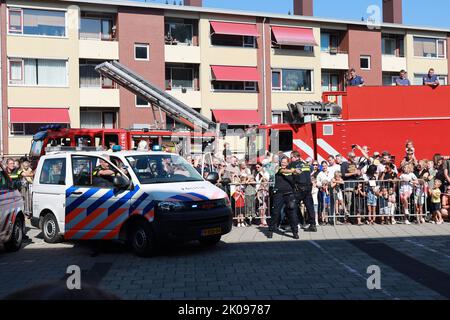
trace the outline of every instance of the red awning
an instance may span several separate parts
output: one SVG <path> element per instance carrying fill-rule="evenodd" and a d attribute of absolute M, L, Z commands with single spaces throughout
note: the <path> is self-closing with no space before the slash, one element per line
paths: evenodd
<path fill-rule="evenodd" d="M 259 37 L 258 32 L 255 24 L 239 23 L 225 22 L 211 21 L 210 24 L 216 34 L 233 35 L 244 36 L 248 36 Z"/>
<path fill-rule="evenodd" d="M 226 123 L 230 125 L 257 125 L 261 124 L 261 119 L 257 110 L 212 110 L 216 122 L 222 123 Z"/>
<path fill-rule="evenodd" d="M 65 108 L 10 108 L 10 123 L 32 123 L 57 124 L 70 123 L 69 110 Z"/>
<path fill-rule="evenodd" d="M 212 75 L 214 80 L 221 81 L 243 81 L 256 82 L 260 80 L 260 76 L 259 75 L 256 67 L 249 67 L 227 66 L 211 66 Z"/>
<path fill-rule="evenodd" d="M 314 37 L 313 30 L 308 28 L 288 27 L 272 26 L 272 31 L 276 41 L 280 45 L 303 46 L 316 46 L 317 43 Z"/>

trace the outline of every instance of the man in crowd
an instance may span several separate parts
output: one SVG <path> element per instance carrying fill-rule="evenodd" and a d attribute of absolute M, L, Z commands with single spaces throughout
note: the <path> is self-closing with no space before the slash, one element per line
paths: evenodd
<path fill-rule="evenodd" d="M 240 171 L 238 165 L 238 160 L 236 156 L 232 156 L 228 159 L 230 159 L 230 161 L 226 168 L 225 167 L 224 177 L 232 181 L 233 181 L 235 177 L 239 177 L 240 173 Z"/>
<path fill-rule="evenodd" d="M 350 76 L 347 81 L 347 85 L 350 86 L 356 86 L 360 87 L 364 86 L 365 82 L 363 78 L 362 77 L 357 75 L 355 69 L 352 68 L 350 71 Z"/>
<path fill-rule="evenodd" d="M 18 181 L 22 178 L 20 168 L 17 168 L 14 160 L 10 158 L 8 158 L 6 164 L 6 172 L 10 178 L 13 182 Z"/>
<path fill-rule="evenodd" d="M 433 87 L 431 88 L 435 88 L 439 86 L 440 84 L 439 80 L 433 68 L 431 68 L 426 76 L 423 77 L 423 85 Z"/>
<path fill-rule="evenodd" d="M 335 172 L 340 171 L 341 171 L 341 165 L 336 163 L 335 158 L 333 155 L 329 155 L 328 158 L 328 170 L 329 170 L 331 175 L 334 176 Z"/>
<path fill-rule="evenodd" d="M 294 179 L 295 191 L 296 199 L 299 205 L 303 201 L 307 211 L 308 215 L 307 222 L 304 227 L 305 231 L 313 232 L 317 232 L 315 214 L 314 205 L 312 196 L 311 165 L 305 161 L 301 160 L 299 152 L 293 151 L 291 154 L 291 162 L 288 167 L 294 175 Z"/>
<path fill-rule="evenodd" d="M 400 73 L 399 77 L 396 80 L 396 85 L 399 86 L 409 86 L 411 85 L 410 81 L 407 77 L 407 74 L 405 70 L 401 70 Z"/>

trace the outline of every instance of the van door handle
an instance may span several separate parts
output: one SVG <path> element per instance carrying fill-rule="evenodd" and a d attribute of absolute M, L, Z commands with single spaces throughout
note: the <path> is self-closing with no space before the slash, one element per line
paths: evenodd
<path fill-rule="evenodd" d="M 82 192 L 71 192 L 72 195 L 81 195 L 84 193 Z"/>

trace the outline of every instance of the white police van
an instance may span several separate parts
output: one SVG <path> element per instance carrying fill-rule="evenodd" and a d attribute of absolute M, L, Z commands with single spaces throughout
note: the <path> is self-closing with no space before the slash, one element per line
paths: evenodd
<path fill-rule="evenodd" d="M 186 161 L 181 156 L 160 152 L 121 151 L 116 153 L 94 152 L 58 152 L 41 157 L 36 172 L 33 184 L 33 208 L 32 225 L 41 229 L 46 242 L 55 243 L 63 240 L 112 240 L 117 239 L 126 241 L 138 255 L 145 256 L 153 254 L 160 244 L 168 240 L 179 240 L 184 241 L 197 240 L 207 245 L 213 245 L 220 241 L 222 235 L 230 232 L 232 224 L 232 215 L 228 197 L 225 192 L 210 183 L 219 178 L 217 174 L 211 174 L 207 181 Z"/>
<path fill-rule="evenodd" d="M 22 247 L 24 225 L 25 221 L 24 208 L 24 204 L 22 196 L 18 189 L 18 187 L 13 185 L 13 183 L 0 164 L 0 244 L 2 244 L 7 251 L 13 252 L 18 250 Z"/>

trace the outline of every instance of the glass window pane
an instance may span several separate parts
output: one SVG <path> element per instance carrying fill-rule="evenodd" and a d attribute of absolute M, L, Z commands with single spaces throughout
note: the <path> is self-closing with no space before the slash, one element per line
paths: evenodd
<path fill-rule="evenodd" d="M 101 85 L 101 78 L 99 74 L 95 69 L 95 65 L 88 65 L 84 64 L 86 65 L 80 65 L 80 87 L 86 87 L 84 88 L 94 87 L 99 88 Z"/>
<path fill-rule="evenodd" d="M 443 40 L 439 40 L 438 43 L 438 57 L 443 58 L 445 58 L 445 41 Z"/>
<path fill-rule="evenodd" d="M 272 74 L 272 87 L 276 89 L 281 87 L 281 76 L 280 72 L 276 71 L 273 71 Z"/>
<path fill-rule="evenodd" d="M 80 127 L 88 129 L 93 128 L 101 128 L 102 126 L 102 113 L 100 112 L 87 112 L 81 111 L 80 114 Z"/>
<path fill-rule="evenodd" d="M 80 39 L 98 39 L 100 38 L 101 30 L 101 23 L 100 19 L 88 18 L 81 18 L 80 27 Z"/>
<path fill-rule="evenodd" d="M 13 83 L 21 83 L 23 79 L 23 72 L 22 65 L 22 61 L 16 61 L 10 61 L 10 81 Z"/>
<path fill-rule="evenodd" d="M 329 51 L 330 43 L 330 35 L 326 33 L 322 33 L 321 36 L 321 51 L 327 52 Z"/>
<path fill-rule="evenodd" d="M 414 52 L 415 56 L 424 57 L 436 57 L 436 50 L 437 52 L 436 43 L 436 39 L 430 38 L 414 38 Z"/>
<path fill-rule="evenodd" d="M 12 33 L 22 33 L 22 11 L 20 10 L 9 10 L 9 32 Z"/>
<path fill-rule="evenodd" d="M 36 35 L 55 36 L 65 36 L 65 12 L 61 11 L 40 10 L 30 9 L 23 9 L 24 28 L 23 31 L 24 34 Z"/>
<path fill-rule="evenodd" d="M 363 69 L 369 69 L 370 67 L 370 58 L 366 57 L 361 57 L 360 60 L 360 68 Z"/>
<path fill-rule="evenodd" d="M 193 80 L 192 69 L 174 68 L 172 68 L 172 87 L 175 88 L 193 88 Z"/>
<path fill-rule="evenodd" d="M 38 59 L 38 85 L 55 86 L 67 86 L 67 79 L 66 60 L 60 60 Z"/>
<path fill-rule="evenodd" d="M 136 45 L 135 50 L 135 58 L 138 59 L 142 59 L 147 60 L 148 58 L 148 46 L 146 45 Z"/>
<path fill-rule="evenodd" d="M 49 159 L 45 160 L 41 171 L 41 175 L 39 180 L 40 184 L 63 185 L 65 185 L 66 169 L 66 161 L 63 157 L 62 159 Z"/>
<path fill-rule="evenodd" d="M 287 91 L 311 91 L 311 71 L 307 70 L 296 70 L 284 69 L 282 75 L 282 90 Z"/>
<path fill-rule="evenodd" d="M 174 23 L 169 23 L 168 27 L 170 34 L 171 39 L 174 43 L 179 44 L 185 44 L 192 45 L 193 32 L 193 28 L 192 25 L 188 24 Z"/>
<path fill-rule="evenodd" d="M 142 97 L 140 96 L 136 96 L 136 106 L 148 106 L 149 104 L 149 102 Z"/>
<path fill-rule="evenodd" d="M 24 84 L 34 86 L 32 85 L 37 85 L 37 60 L 35 59 L 24 59 Z"/>
<path fill-rule="evenodd" d="M 107 19 L 103 19 L 101 25 L 102 25 L 101 30 L 102 39 L 108 40 L 112 38 L 112 21 Z"/>

